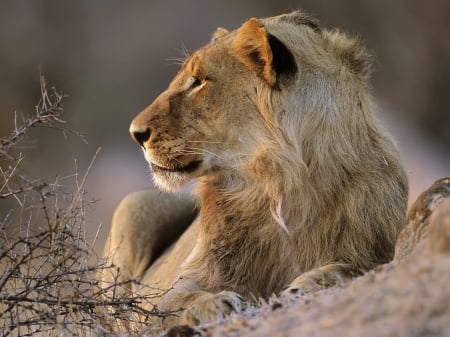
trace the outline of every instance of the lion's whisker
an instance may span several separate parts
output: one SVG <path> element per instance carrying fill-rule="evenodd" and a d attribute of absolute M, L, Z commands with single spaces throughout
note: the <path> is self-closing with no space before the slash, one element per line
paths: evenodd
<path fill-rule="evenodd" d="M 192 150 L 196 151 L 195 150 L 203 152 L 203 154 L 209 154 L 214 156 L 220 159 L 224 160 L 225 159 L 221 156 L 215 153 L 204 149 L 192 147 L 189 147 L 188 150 Z"/>
<path fill-rule="evenodd" d="M 185 141 L 188 143 L 205 143 L 218 144 L 222 142 L 214 141 Z"/>

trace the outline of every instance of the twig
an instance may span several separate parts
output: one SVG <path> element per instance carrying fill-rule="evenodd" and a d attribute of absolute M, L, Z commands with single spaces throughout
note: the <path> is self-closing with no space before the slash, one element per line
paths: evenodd
<path fill-rule="evenodd" d="M 0 225 L 0 336 L 32 336 L 38 333 L 49 335 L 69 335 L 78 336 L 90 334 L 94 331 L 102 331 L 113 336 L 118 325 L 129 328 L 129 333 L 148 325 L 149 317 L 165 317 L 177 314 L 176 312 L 160 312 L 150 303 L 161 293 L 161 289 L 151 289 L 146 296 L 126 296 L 123 290 L 134 285 L 142 287 L 138 282 L 131 280 L 106 284 L 97 282 L 95 274 L 109 271 L 114 272 L 114 268 L 99 260 L 93 252 L 93 246 L 100 230 L 98 229 L 93 242 L 87 238 L 84 216 L 87 203 L 84 198 L 87 178 L 99 153 L 100 147 L 95 153 L 88 167 L 79 180 L 77 163 L 75 174 L 65 177 L 57 176 L 51 184 L 42 179 L 30 179 L 21 170 L 25 157 L 17 148 L 30 129 L 36 127 L 45 127 L 78 134 L 65 128 L 62 101 L 65 96 L 54 89 L 48 89 L 45 79 L 41 76 L 40 81 L 41 97 L 32 116 L 19 118 L 15 112 L 13 130 L 10 136 L 0 140 L 0 166 L 0 178 L 0 200 L 17 199 L 19 212 L 9 211 Z M 19 230 L 13 237 L 7 230 L 6 222 L 15 222 L 12 227 Z M 67 183 L 71 184 L 67 193 Z"/>

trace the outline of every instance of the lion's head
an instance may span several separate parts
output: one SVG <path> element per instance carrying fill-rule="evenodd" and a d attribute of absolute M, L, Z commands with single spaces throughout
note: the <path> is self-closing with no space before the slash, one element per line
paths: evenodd
<path fill-rule="evenodd" d="M 133 120 L 130 129 L 132 136 L 142 147 L 153 172 L 157 185 L 166 190 L 175 190 L 191 179 L 207 180 L 221 178 L 222 186 L 229 187 L 237 183 L 265 180 L 265 188 L 279 195 L 287 190 L 305 177 L 318 183 L 323 179 L 340 180 L 341 175 L 364 169 L 365 162 L 383 167 L 390 164 L 385 155 L 385 145 L 376 144 L 385 141 L 372 114 L 371 103 L 366 84 L 370 66 L 370 57 L 356 40 L 348 38 L 340 32 L 321 29 L 315 21 L 298 12 L 266 19 L 250 19 L 235 31 L 218 30 L 210 43 L 193 53 L 184 63 L 181 69 L 169 86 L 156 100 Z M 326 188 L 333 189 L 333 183 Z"/>

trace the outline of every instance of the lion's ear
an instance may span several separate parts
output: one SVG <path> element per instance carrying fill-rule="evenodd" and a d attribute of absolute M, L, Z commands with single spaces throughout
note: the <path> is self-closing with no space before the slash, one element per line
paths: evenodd
<path fill-rule="evenodd" d="M 212 37 L 212 41 L 216 40 L 224 36 L 230 32 L 226 29 L 219 27 L 213 35 Z"/>
<path fill-rule="evenodd" d="M 279 79 L 284 75 L 288 76 L 297 72 L 297 66 L 294 57 L 287 47 L 275 36 L 267 32 L 265 28 L 259 20 L 252 18 L 241 26 L 237 31 L 237 35 L 234 41 L 234 50 L 237 57 L 258 76 L 266 81 L 269 85 L 274 86 Z"/>
<path fill-rule="evenodd" d="M 266 30 L 260 21 L 255 18 L 251 18 L 238 29 L 234 42 L 234 51 L 239 60 L 257 75 L 267 81 L 269 85 L 273 86 L 276 82 L 276 74 L 272 66 L 272 60 L 273 56 L 269 42 Z"/>

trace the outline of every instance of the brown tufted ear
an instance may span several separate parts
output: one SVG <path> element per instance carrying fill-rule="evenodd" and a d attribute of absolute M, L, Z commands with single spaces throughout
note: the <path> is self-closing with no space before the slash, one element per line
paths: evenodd
<path fill-rule="evenodd" d="M 276 82 L 276 73 L 272 66 L 272 59 L 273 57 L 266 30 L 261 22 L 257 18 L 252 18 L 246 22 L 237 30 L 237 34 L 233 43 L 233 48 L 236 55 L 240 61 L 261 78 L 267 81 L 269 85 L 273 86 Z"/>
<path fill-rule="evenodd" d="M 212 37 L 212 41 L 216 40 L 224 36 L 230 32 L 226 29 L 219 27 L 218 27 L 215 33 L 214 33 Z"/>

